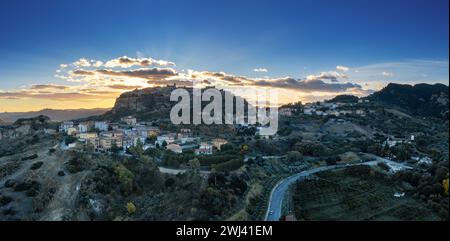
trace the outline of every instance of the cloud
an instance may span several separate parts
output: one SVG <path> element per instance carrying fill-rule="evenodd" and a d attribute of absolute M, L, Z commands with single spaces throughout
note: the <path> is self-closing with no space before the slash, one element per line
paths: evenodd
<path fill-rule="evenodd" d="M 262 80 L 256 81 L 252 84 L 256 86 L 281 88 L 292 89 L 307 92 L 339 92 L 363 89 L 360 85 L 348 82 L 346 83 L 327 83 L 319 79 L 311 79 L 299 80 L 289 77 L 285 77 L 287 78 L 283 78 L 272 80 Z"/>
<path fill-rule="evenodd" d="M 306 77 L 306 81 L 326 80 L 329 80 L 333 82 L 339 82 L 337 81 L 341 78 L 347 78 L 349 77 L 345 74 L 334 71 L 330 71 L 328 72 L 321 72 L 320 74 L 314 75 L 309 75 Z"/>
<path fill-rule="evenodd" d="M 71 72 L 71 74 L 76 75 L 82 76 L 95 75 L 95 72 L 93 71 L 77 70 L 75 70 Z"/>
<path fill-rule="evenodd" d="M 363 82 L 356 84 L 355 82 L 341 81 L 345 79 L 349 80 L 349 68 L 344 66 L 337 66 L 336 70 L 312 74 L 302 78 L 283 77 L 279 78 L 255 78 L 223 72 L 188 70 L 179 72 L 173 67 L 175 63 L 143 57 L 133 58 L 125 56 L 111 60 L 104 61 L 82 58 L 69 65 L 59 66 L 67 69 L 60 72 L 56 77 L 75 84 L 69 86 L 53 84 L 36 84 L 27 89 L 7 92 L 0 92 L 0 99 L 44 99 L 62 101 L 70 100 L 75 101 L 96 101 L 116 98 L 121 92 L 153 86 L 175 85 L 190 87 L 194 82 L 203 86 L 208 85 L 214 85 L 220 88 L 232 88 L 236 89 L 253 88 L 275 88 L 300 95 L 313 97 L 330 96 L 334 94 L 355 94 L 360 96 L 370 93 L 370 90 L 365 90 L 362 86 L 368 88 Z M 268 72 L 266 68 L 255 68 L 254 72 Z M 293 99 L 295 94 L 289 94 Z"/>
<path fill-rule="evenodd" d="M 129 68 L 135 66 L 147 67 L 150 66 L 157 66 L 162 67 L 175 66 L 175 63 L 169 61 L 161 60 L 157 60 L 150 58 L 133 58 L 125 56 L 123 56 L 118 58 L 107 61 L 104 65 L 106 67 L 111 68 L 118 67 L 125 68 Z"/>
<path fill-rule="evenodd" d="M 176 76 L 178 75 L 177 71 L 171 68 L 141 68 L 143 69 L 130 70 L 122 71 L 118 71 L 107 69 L 103 69 L 95 70 L 95 73 L 97 73 L 108 76 L 124 77 L 139 78 L 150 80 L 164 79 L 168 77 Z"/>
<path fill-rule="evenodd" d="M 193 81 L 189 79 L 169 79 L 165 80 L 158 80 L 148 81 L 148 84 L 157 85 L 173 85 L 175 84 L 177 86 L 192 87 L 193 85 Z"/>
<path fill-rule="evenodd" d="M 388 77 L 392 77 L 394 74 L 390 72 L 383 71 L 382 74 L 384 76 Z"/>
<path fill-rule="evenodd" d="M 74 64 L 73 62 L 74 66 L 79 67 L 89 67 L 91 66 L 91 62 L 85 58 L 80 58 L 80 59 L 74 62 Z"/>
<path fill-rule="evenodd" d="M 142 86 L 138 85 L 125 85 L 119 84 L 115 84 L 113 85 L 108 85 L 107 87 L 112 89 L 125 90 L 132 90 L 142 88 Z"/>
<path fill-rule="evenodd" d="M 198 78 L 208 78 L 216 80 L 220 80 L 234 85 L 239 84 L 243 84 L 249 82 L 249 78 L 248 78 L 244 76 L 237 76 L 230 74 L 229 74 L 222 72 L 214 72 L 205 71 L 201 72 L 194 72 L 191 77 Z"/>
<path fill-rule="evenodd" d="M 101 61 L 97 61 L 91 60 L 92 64 L 92 66 L 97 67 L 99 67 L 103 66 L 103 62 Z"/>
<path fill-rule="evenodd" d="M 78 82 L 97 82 L 102 80 L 105 82 L 117 82 L 113 79 L 107 79 L 112 77 L 131 78 L 138 78 L 146 80 L 163 80 L 170 77 L 174 77 L 179 75 L 175 69 L 171 68 L 141 68 L 143 69 L 128 70 L 124 70 L 120 71 L 108 69 L 86 70 L 75 70 L 70 72 L 73 77 L 91 77 L 87 79 L 75 79 L 71 81 Z M 108 78 L 106 79 L 101 79 L 101 76 Z"/>
<path fill-rule="evenodd" d="M 263 72 L 267 73 L 268 71 L 268 69 L 266 68 L 256 68 L 252 70 L 255 72 Z"/>
<path fill-rule="evenodd" d="M 73 92 L 53 93 L 49 92 L 39 93 L 35 93 L 27 91 L 18 91 L 16 92 L 0 92 L 0 99 L 44 99 L 60 101 L 89 100 L 96 100 L 100 98 L 99 96 L 86 94 L 84 93 Z"/>
<path fill-rule="evenodd" d="M 68 65 L 66 64 L 60 64 L 60 68 L 63 69 L 68 67 Z"/>
<path fill-rule="evenodd" d="M 428 60 L 415 59 L 411 60 L 406 60 L 394 62 L 389 62 L 379 63 L 352 68 L 356 71 L 352 72 L 352 77 L 363 82 L 367 82 L 380 83 L 388 77 L 390 82 L 406 84 L 429 83 L 440 83 L 448 85 L 449 68 L 449 64 L 448 60 Z M 384 86 L 387 83 L 383 83 Z"/>
<path fill-rule="evenodd" d="M 339 71 L 345 72 L 349 71 L 350 68 L 345 66 L 339 65 L 335 67 L 337 68 L 336 69 Z"/>
<path fill-rule="evenodd" d="M 19 92 L 0 92 L 0 99 L 17 99 L 25 97 L 29 96 L 28 95 L 27 93 L 22 91 L 17 91 Z"/>
<path fill-rule="evenodd" d="M 62 90 L 70 88 L 70 87 L 62 85 L 46 84 L 35 84 L 30 87 L 30 89 L 35 90 L 52 89 L 57 89 Z"/>

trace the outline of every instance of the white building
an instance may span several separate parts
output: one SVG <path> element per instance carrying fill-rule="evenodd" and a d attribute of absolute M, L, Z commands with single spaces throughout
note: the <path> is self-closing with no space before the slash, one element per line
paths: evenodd
<path fill-rule="evenodd" d="M 315 110 L 314 108 L 304 108 L 304 114 L 308 115 L 312 115 Z"/>
<path fill-rule="evenodd" d="M 132 116 L 129 116 L 121 118 L 121 121 L 128 125 L 132 126 L 136 125 L 137 121 L 138 120 L 134 117 Z"/>
<path fill-rule="evenodd" d="M 73 127 L 69 127 L 71 128 L 68 128 L 66 133 L 69 135 L 75 135 L 77 132 L 77 128 Z"/>
<path fill-rule="evenodd" d="M 176 144 L 170 144 L 168 145 L 167 145 L 166 149 L 171 151 L 175 153 L 182 153 L 182 147 L 180 145 Z"/>
<path fill-rule="evenodd" d="M 155 143 L 155 145 L 158 144 L 160 146 L 162 146 L 165 141 L 167 143 L 165 144 L 170 144 L 174 142 L 175 142 L 175 135 L 173 134 L 168 134 L 166 135 L 162 135 L 157 137 L 157 139 Z"/>
<path fill-rule="evenodd" d="M 59 131 L 62 132 L 67 133 L 69 128 L 73 128 L 74 124 L 75 123 L 68 121 L 70 122 L 63 122 L 60 126 Z"/>
<path fill-rule="evenodd" d="M 227 144 L 228 142 L 227 140 L 219 138 L 217 138 L 212 141 L 214 147 L 215 147 L 219 150 L 221 150 L 221 146 Z"/>
<path fill-rule="evenodd" d="M 432 163 L 432 159 L 430 157 L 424 156 L 426 157 L 423 157 L 418 160 L 418 164 L 431 165 Z"/>
<path fill-rule="evenodd" d="M 355 110 L 357 111 L 355 112 L 357 115 L 364 116 L 366 115 L 365 111 L 361 109 L 357 109 L 359 110 Z"/>
<path fill-rule="evenodd" d="M 402 193 L 397 192 L 393 195 L 395 196 L 393 197 L 400 198 L 405 196 L 405 194 L 403 191 Z"/>
<path fill-rule="evenodd" d="M 94 124 L 95 129 L 98 129 L 100 131 L 108 131 L 109 125 L 106 121 L 96 121 Z"/>
<path fill-rule="evenodd" d="M 87 133 L 89 128 L 88 124 L 84 123 L 80 123 L 78 126 L 78 132 L 81 133 Z"/>
<path fill-rule="evenodd" d="M 201 143 L 199 148 L 195 150 L 195 154 L 198 155 L 212 155 L 213 151 L 213 146 L 211 144 L 204 142 Z"/>
<path fill-rule="evenodd" d="M 291 108 L 282 108 L 284 109 L 280 109 L 279 112 L 280 115 L 283 116 L 291 117 L 293 114 L 294 110 Z"/>

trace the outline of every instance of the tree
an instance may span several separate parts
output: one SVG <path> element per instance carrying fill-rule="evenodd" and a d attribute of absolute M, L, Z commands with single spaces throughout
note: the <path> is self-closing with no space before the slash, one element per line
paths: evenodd
<path fill-rule="evenodd" d="M 87 153 L 91 154 L 94 153 L 95 149 L 95 146 L 90 142 L 88 142 L 84 147 L 84 151 Z"/>
<path fill-rule="evenodd" d="M 242 166 L 244 165 L 243 159 L 241 158 L 236 158 L 238 159 L 233 159 L 229 161 L 223 163 L 217 164 L 212 165 L 213 168 L 220 172 L 221 171 L 225 171 L 225 172 L 229 171 L 233 171 L 238 169 Z"/>
<path fill-rule="evenodd" d="M 296 151 L 290 151 L 287 156 L 289 162 L 295 162 L 302 161 L 303 157 L 303 156 L 300 152 Z"/>
<path fill-rule="evenodd" d="M 116 154 L 118 154 L 121 149 L 122 151 L 122 148 L 119 148 L 116 143 L 117 142 L 114 142 L 111 147 L 111 153 Z"/>
<path fill-rule="evenodd" d="M 131 215 L 135 213 L 137 208 L 136 207 L 132 202 L 128 202 L 126 205 L 127 211 L 129 215 Z"/>
<path fill-rule="evenodd" d="M 136 157 L 140 157 L 144 154 L 143 145 L 143 144 L 139 138 L 136 143 L 137 144 L 129 148 L 129 152 L 134 156 Z"/>
<path fill-rule="evenodd" d="M 339 156 L 332 156 L 327 158 L 326 157 L 326 161 L 327 165 L 336 165 L 339 160 L 340 162 L 340 160 Z"/>
<path fill-rule="evenodd" d="M 318 143 L 298 143 L 294 145 L 294 149 L 306 156 L 321 156 L 325 154 L 325 148 L 322 144 Z"/>
<path fill-rule="evenodd" d="M 397 159 L 402 161 L 409 160 L 411 157 L 411 153 L 412 151 L 410 146 L 406 144 L 403 144 L 401 145 L 397 147 L 397 146 L 392 149 L 393 154 L 395 155 Z"/>
<path fill-rule="evenodd" d="M 191 169 L 192 170 L 195 172 L 197 172 L 199 170 L 200 166 L 200 162 L 197 158 L 193 158 L 195 159 L 189 160 L 189 166 Z"/>
<path fill-rule="evenodd" d="M 448 195 L 449 193 L 449 178 L 448 178 L 444 180 L 443 181 L 442 186 L 443 186 L 445 194 Z"/>
<path fill-rule="evenodd" d="M 221 152 L 231 151 L 235 149 L 235 148 L 234 144 L 230 143 L 225 143 L 227 144 L 223 144 L 220 149 L 221 149 Z"/>
<path fill-rule="evenodd" d="M 175 179 L 173 178 L 169 178 L 165 180 L 165 184 L 166 188 L 170 188 L 174 186 L 175 184 Z"/>
<path fill-rule="evenodd" d="M 146 143 L 153 144 L 154 144 L 156 140 L 157 140 L 156 135 L 153 134 L 151 135 L 150 136 L 146 138 Z"/>
<path fill-rule="evenodd" d="M 241 154 L 246 154 L 248 152 L 249 148 L 250 147 L 246 144 L 242 144 L 240 150 Z"/>
<path fill-rule="evenodd" d="M 72 136 L 66 136 L 64 142 L 65 140 L 65 145 L 68 145 L 75 142 L 77 140 L 76 137 Z"/>
<path fill-rule="evenodd" d="M 121 185 L 122 190 L 125 194 L 129 194 L 132 190 L 133 184 L 134 174 L 124 166 L 123 165 L 119 165 L 114 168 L 114 169 L 116 176 L 117 179 Z"/>

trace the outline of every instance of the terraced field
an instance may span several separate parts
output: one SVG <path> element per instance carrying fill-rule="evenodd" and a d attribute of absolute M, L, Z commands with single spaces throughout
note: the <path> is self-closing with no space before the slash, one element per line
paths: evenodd
<path fill-rule="evenodd" d="M 300 220 L 344 220 L 348 221 L 369 220 L 414 220 L 418 221 L 423 220 L 439 220 L 439 217 L 421 203 L 415 200 L 407 194 L 402 197 L 395 197 L 394 193 L 403 193 L 402 188 L 389 182 L 384 176 L 371 170 L 367 167 L 355 167 L 347 170 L 319 173 L 315 179 L 301 182 L 295 187 L 293 199 L 295 215 Z"/>

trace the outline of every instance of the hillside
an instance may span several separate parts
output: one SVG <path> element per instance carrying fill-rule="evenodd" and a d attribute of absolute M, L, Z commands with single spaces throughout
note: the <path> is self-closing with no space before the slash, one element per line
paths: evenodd
<path fill-rule="evenodd" d="M 41 115 L 49 117 L 52 121 L 62 121 L 76 119 L 85 118 L 90 116 L 94 116 L 103 114 L 110 109 L 97 108 L 95 109 L 68 109 L 64 110 L 44 109 L 39 111 L 23 112 L 10 112 L 0 113 L 0 118 L 7 122 L 14 122 L 19 119 L 28 118 L 32 118 L 37 116 L 41 116 Z"/>
<path fill-rule="evenodd" d="M 170 101 L 171 92 L 177 88 L 173 86 L 167 86 L 165 87 L 161 87 L 147 88 L 124 93 L 116 99 L 114 107 L 109 111 L 99 118 L 113 120 L 117 120 L 124 116 L 131 115 L 136 116 L 139 121 L 146 121 L 168 119 L 170 118 L 170 112 L 173 106 L 179 102 Z M 191 107 L 192 105 L 192 88 L 185 88 L 191 94 Z M 210 102 L 202 102 L 203 107 Z M 226 91 L 221 90 L 223 97 L 225 92 Z M 242 97 L 235 96 L 235 99 Z M 224 108 L 224 99 L 222 107 Z M 207 90 L 205 88 L 201 91 Z M 248 103 L 244 100 L 246 104 Z"/>
<path fill-rule="evenodd" d="M 428 84 L 404 85 L 391 83 L 381 90 L 367 97 L 370 100 L 379 102 L 389 106 L 397 107 L 414 115 L 429 117 L 433 117 L 448 118 L 449 102 L 449 87 L 442 84 L 436 84 L 432 85 Z"/>
<path fill-rule="evenodd" d="M 357 96 L 349 95 L 337 95 L 337 96 L 329 100 L 328 101 L 328 102 L 335 103 L 339 102 L 342 103 L 354 103 L 358 102 L 359 98 Z"/>

